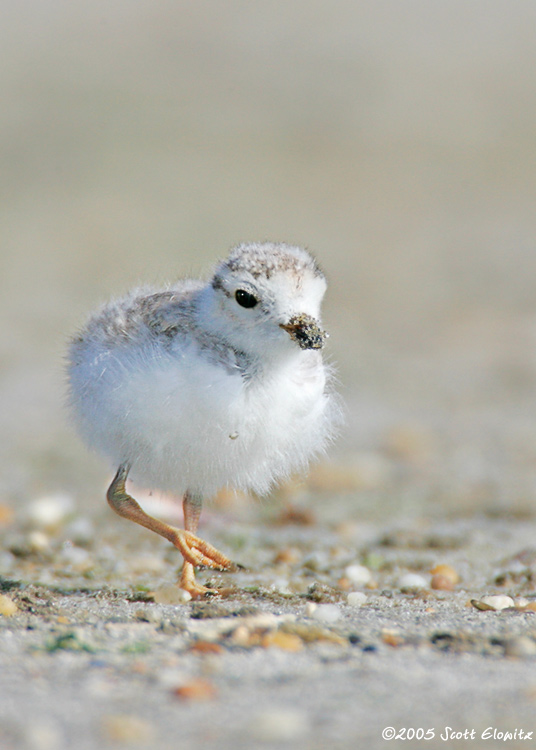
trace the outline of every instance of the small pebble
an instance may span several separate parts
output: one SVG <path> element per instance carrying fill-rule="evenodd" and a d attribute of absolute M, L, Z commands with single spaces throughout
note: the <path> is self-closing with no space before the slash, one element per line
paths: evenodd
<path fill-rule="evenodd" d="M 0 616 L 10 617 L 14 615 L 18 612 L 18 608 L 15 602 L 11 598 L 6 595 L 0 594 Z"/>
<path fill-rule="evenodd" d="M 349 606 L 356 607 L 361 607 L 366 603 L 368 598 L 367 595 L 362 592 L 350 592 L 347 597 L 347 602 Z"/>
<path fill-rule="evenodd" d="M 357 564 L 353 564 L 346 567 L 345 571 L 345 575 L 353 584 L 366 586 L 371 581 L 372 577 L 371 571 L 365 566 Z"/>
<path fill-rule="evenodd" d="M 299 551 L 295 548 L 291 547 L 280 549 L 274 558 L 274 564 L 291 564 L 296 563 L 300 559 L 300 555 Z"/>
<path fill-rule="evenodd" d="M 174 605 L 180 605 L 188 603 L 192 598 L 191 594 L 183 589 L 179 588 L 178 585 L 167 585 L 162 587 L 153 593 L 154 600 L 157 604 Z"/>
<path fill-rule="evenodd" d="M 505 647 L 505 652 L 506 656 L 515 657 L 523 657 L 536 655 L 536 642 L 531 638 L 527 636 L 518 636 L 507 641 Z"/>
<path fill-rule="evenodd" d="M 242 648 L 249 648 L 258 645 L 258 639 L 255 634 L 252 634 L 251 630 L 245 625 L 239 625 L 232 631 L 231 640 L 233 644 Z"/>
<path fill-rule="evenodd" d="M 285 651 L 294 652 L 302 650 L 304 645 L 302 640 L 295 634 L 277 630 L 278 631 L 269 632 L 263 637 L 261 645 L 265 648 L 275 647 Z"/>
<path fill-rule="evenodd" d="M 69 515 L 73 513 L 74 507 L 73 499 L 70 495 L 60 493 L 46 496 L 37 499 L 30 503 L 26 510 L 27 517 L 30 522 L 39 528 L 50 530 L 55 530 L 64 523 Z"/>
<path fill-rule="evenodd" d="M 311 614 L 310 616 L 314 619 L 326 623 L 334 623 L 340 618 L 341 612 L 339 606 L 332 604 L 318 604 Z"/>
<path fill-rule="evenodd" d="M 210 700 L 216 697 L 217 691 L 214 685 L 206 679 L 200 678 L 195 678 L 174 689 L 173 694 L 177 697 L 184 700 L 190 700 L 199 701 Z"/>
<path fill-rule="evenodd" d="M 454 585 L 460 582 L 460 577 L 456 570 L 452 566 L 445 564 L 438 564 L 429 572 L 433 575 L 441 576 L 451 581 L 453 585 Z"/>
<path fill-rule="evenodd" d="M 407 573 L 402 575 L 398 581 L 398 586 L 401 591 L 409 591 L 407 592 L 423 590 L 427 588 L 429 584 L 427 580 L 421 575 L 414 573 Z"/>
<path fill-rule="evenodd" d="M 395 630 L 391 629 L 382 629 L 382 642 L 389 646 L 396 647 L 400 646 L 404 644 L 404 640 L 402 636 Z"/>
<path fill-rule="evenodd" d="M 434 590 L 439 590 L 450 591 L 454 590 L 455 585 L 450 578 L 440 574 L 433 574 L 431 580 L 431 588 Z"/>
<path fill-rule="evenodd" d="M 45 552 L 50 546 L 50 539 L 43 531 L 35 530 L 28 533 L 26 540 L 28 544 L 29 549 L 33 552 Z"/>

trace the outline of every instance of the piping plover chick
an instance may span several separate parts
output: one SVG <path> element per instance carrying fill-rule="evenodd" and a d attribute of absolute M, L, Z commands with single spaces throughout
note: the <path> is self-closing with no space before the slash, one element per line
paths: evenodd
<path fill-rule="evenodd" d="M 339 410 L 329 384 L 329 371 L 320 354 L 327 334 L 321 329 L 320 308 L 327 280 L 312 256 L 302 248 L 277 243 L 253 243 L 239 245 L 216 268 L 210 281 L 183 280 L 163 290 L 140 288 L 98 310 L 70 344 L 68 371 L 72 411 L 80 431 L 88 444 L 108 456 L 118 470 L 107 492 L 108 503 L 119 514 L 165 537 L 180 550 L 184 560 L 179 586 L 195 597 L 213 591 L 195 582 L 194 566 L 233 570 L 234 564 L 222 553 L 196 535 L 203 499 L 226 487 L 264 494 L 277 482 L 306 467 L 311 458 L 323 451 L 335 432 Z M 124 488 L 128 475 L 144 487 L 183 495 L 184 529 L 178 529 L 148 515 Z"/>

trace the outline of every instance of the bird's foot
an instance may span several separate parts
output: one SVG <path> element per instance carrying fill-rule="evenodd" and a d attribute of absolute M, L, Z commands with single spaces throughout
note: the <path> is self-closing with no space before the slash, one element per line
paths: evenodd
<path fill-rule="evenodd" d="M 220 591 L 202 585 L 195 580 L 195 571 L 193 565 L 185 560 L 182 570 L 179 582 L 179 587 L 189 593 L 193 599 L 203 597 L 209 595 L 217 595 Z"/>
<path fill-rule="evenodd" d="M 186 563 L 190 563 L 193 566 L 204 566 L 219 570 L 223 570 L 232 571 L 237 569 L 237 566 L 221 552 L 207 542 L 187 530 L 176 529 L 176 536 L 173 542 L 183 556 Z"/>
<path fill-rule="evenodd" d="M 175 545 L 180 551 L 184 558 L 184 562 L 179 583 L 180 588 L 188 592 L 194 598 L 221 594 L 219 590 L 204 586 L 195 580 L 195 567 L 200 565 L 220 570 L 234 571 L 240 568 L 222 553 L 211 545 L 190 532 L 183 530 L 177 530 L 177 537 L 174 541 Z"/>

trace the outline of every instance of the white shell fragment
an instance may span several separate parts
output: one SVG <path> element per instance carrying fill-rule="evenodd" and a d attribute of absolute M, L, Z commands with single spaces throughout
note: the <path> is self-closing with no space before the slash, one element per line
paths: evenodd
<path fill-rule="evenodd" d="M 371 571 L 365 566 L 357 564 L 347 565 L 345 572 L 345 576 L 355 585 L 367 585 L 372 579 Z"/>
<path fill-rule="evenodd" d="M 474 607 L 482 611 L 490 610 L 497 611 L 516 606 L 511 596 L 503 595 L 487 595 L 478 600 L 474 599 L 470 601 Z"/>
<path fill-rule="evenodd" d="M 398 581 L 398 586 L 401 590 L 412 591 L 417 591 L 425 589 L 429 586 L 428 581 L 421 575 L 414 573 L 407 573 L 402 575 Z"/>
<path fill-rule="evenodd" d="M 171 585 L 167 585 L 163 586 L 154 592 L 154 600 L 157 604 L 174 605 L 180 605 L 185 604 L 190 601 L 192 597 L 190 593 L 180 588 L 175 584 Z"/>
<path fill-rule="evenodd" d="M 352 592 L 347 595 L 347 602 L 349 606 L 356 607 L 361 607 L 366 603 L 368 598 L 367 595 L 362 592 Z"/>
<path fill-rule="evenodd" d="M 317 606 L 310 615 L 314 619 L 326 623 L 334 623 L 340 618 L 341 612 L 340 608 L 335 604 L 327 603 L 325 604 L 318 604 Z"/>

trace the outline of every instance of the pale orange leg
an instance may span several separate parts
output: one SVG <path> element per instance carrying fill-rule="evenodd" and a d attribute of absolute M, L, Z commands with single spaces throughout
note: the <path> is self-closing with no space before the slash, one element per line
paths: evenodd
<path fill-rule="evenodd" d="M 201 513 L 202 507 L 202 500 L 201 496 L 186 492 L 183 499 L 184 526 L 186 531 L 196 534 Z M 194 565 L 185 558 L 182 569 L 179 586 L 189 592 L 193 597 L 202 596 L 208 593 L 217 593 L 216 589 L 210 589 L 196 582 Z"/>
<path fill-rule="evenodd" d="M 202 565 L 217 569 L 231 570 L 236 567 L 228 558 L 211 545 L 195 535 L 201 510 L 201 498 L 186 493 L 183 504 L 185 509 L 185 530 L 173 527 L 147 514 L 136 501 L 125 491 L 125 484 L 130 468 L 128 464 L 121 464 L 107 492 L 108 503 L 117 514 L 151 530 L 166 538 L 181 552 L 185 561 L 180 583 L 181 587 L 188 591 L 194 596 L 199 596 L 210 590 L 195 583 L 194 566 Z"/>

